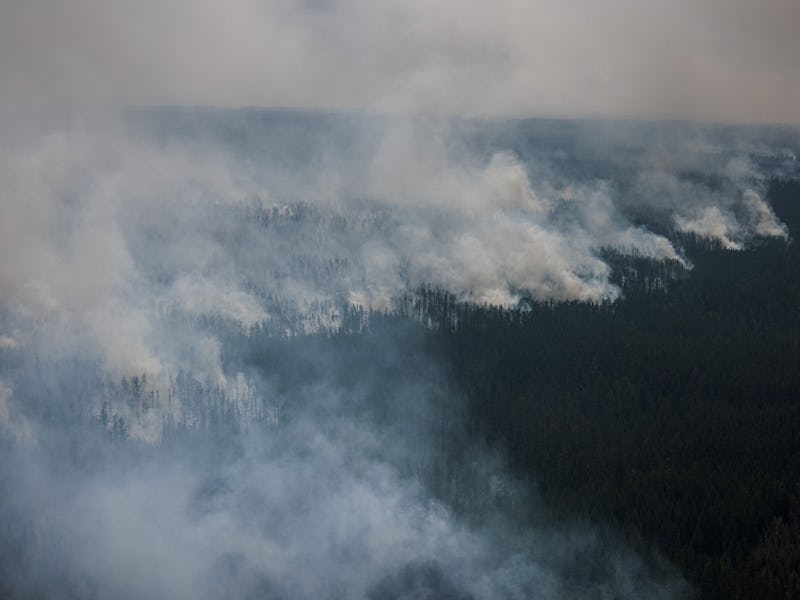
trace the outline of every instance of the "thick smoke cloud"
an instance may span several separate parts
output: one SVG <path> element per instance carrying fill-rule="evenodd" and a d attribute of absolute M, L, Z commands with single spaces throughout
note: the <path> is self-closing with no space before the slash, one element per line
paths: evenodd
<path fill-rule="evenodd" d="M 762 237 L 788 237 L 764 198 L 767 176 L 796 173 L 797 135 L 747 135 L 590 123 L 577 125 L 440 118 L 448 116 L 576 115 L 671 117 L 764 122 L 800 121 L 795 2 L 773 0 L 755 9 L 745 2 L 615 2 L 589 7 L 560 2 L 368 2 L 349 0 L 194 2 L 10 1 L 0 5 L 0 448 L 0 597 L 489 598 L 672 597 L 687 595 L 686 585 L 655 557 L 635 556 L 601 527 L 551 523 L 528 488 L 509 476 L 500 453 L 466 437 L 458 391 L 446 385 L 433 352 L 419 345 L 420 331 L 374 335 L 366 348 L 332 347 L 306 333 L 335 331 L 367 310 L 389 310 L 424 285 L 446 289 L 461 300 L 513 307 L 531 300 L 617 300 L 609 252 L 690 265 L 672 238 L 687 232 L 737 250 Z M 125 106 L 320 106 L 340 112 L 164 109 L 126 110 Z"/>
<path fill-rule="evenodd" d="M 739 188 L 728 183 L 723 190 L 715 190 L 703 185 L 679 180 L 673 176 L 662 174 L 647 174 L 639 182 L 643 194 L 648 194 L 657 204 L 676 203 L 675 210 L 672 216 L 673 225 L 679 231 L 715 240 L 728 250 L 739 250 L 755 236 L 788 238 L 788 231 L 765 202 L 760 193 L 750 187 Z M 688 205 L 683 199 L 689 197 L 696 201 Z"/>
<path fill-rule="evenodd" d="M 188 319 L 219 318 L 245 332 L 263 324 L 278 332 L 291 320 L 295 333 L 335 328 L 344 306 L 387 311 L 401 297 L 427 285 L 447 289 L 466 301 L 513 306 L 522 299 L 602 301 L 620 297 L 604 253 L 610 251 L 690 266 L 668 237 L 671 230 L 716 240 L 729 249 L 739 249 L 757 237 L 787 237 L 786 230 L 763 199 L 769 169 L 796 168 L 784 145 L 769 152 L 770 166 L 757 164 L 764 154 L 718 150 L 719 137 L 665 139 L 662 146 L 645 145 L 630 132 L 600 146 L 591 123 L 555 150 L 545 132 L 525 133 L 525 122 L 502 123 L 297 113 L 149 110 L 53 130 L 4 151 L 1 165 L 4 208 L 0 252 L 17 258 L 0 264 L 3 346 L 23 345 L 54 357 L 71 355 L 76 345 L 91 352 L 115 376 L 149 373 L 153 381 L 184 368 L 225 387 L 220 344 L 212 334 L 188 327 L 165 335 L 162 321 L 180 313 Z M 607 154 L 636 157 L 615 180 L 604 180 L 567 156 L 577 148 L 590 150 L 578 163 L 595 164 Z M 664 226 L 658 234 L 645 227 L 651 212 Z M 622 168 L 615 158 L 604 158 L 608 175 Z"/>
<path fill-rule="evenodd" d="M 418 113 L 647 117 L 689 118 L 720 121 L 800 122 L 800 87 L 795 58 L 800 52 L 794 25 L 800 20 L 800 9 L 794 0 L 771 0 L 755 4 L 741 0 L 716 0 L 664 2 L 620 0 L 600 3 L 506 0 L 491 5 L 473 0 L 367 2 L 347 0 L 257 2 L 238 0 L 221 5 L 210 1 L 120 2 L 13 0 L 0 7 L 0 73 L 6 101 L 17 107 L 36 105 L 201 105 L 351 108 Z"/>
<path fill-rule="evenodd" d="M 666 215 L 676 230 L 717 241 L 727 250 L 740 250 L 756 237 L 775 237 L 788 239 L 788 231 L 765 201 L 769 177 L 791 177 L 797 164 L 792 150 L 785 148 L 770 148 L 749 144 L 742 140 L 728 148 L 723 148 L 707 139 L 689 138 L 672 147 L 668 151 L 681 153 L 679 157 L 664 156 L 664 148 L 654 151 L 632 185 L 630 203 L 641 208 L 648 207 Z M 771 166 L 764 170 L 756 163 L 765 159 Z"/>
<path fill-rule="evenodd" d="M 438 447 L 463 434 L 458 402 L 412 328 L 395 336 L 370 338 L 346 349 L 309 340 L 290 358 L 316 367 L 291 373 L 270 366 L 239 379 L 239 401 L 284 408 L 262 423 L 242 412 L 244 428 L 233 434 L 197 430 L 187 437 L 177 432 L 157 446 L 107 439 L 102 429 L 74 420 L 36 423 L 35 443 L 22 444 L 0 437 L 5 459 L 2 464 L 4 532 L 0 555 L 0 591 L 11 597 L 126 598 L 164 596 L 179 598 L 394 598 L 417 597 L 488 598 L 602 598 L 673 597 L 685 594 L 688 588 L 658 559 L 642 559 L 625 550 L 613 535 L 578 525 L 554 526 L 536 511 L 536 500 L 507 474 L 500 457 L 470 440 L 456 463 L 443 457 Z M 432 484 L 455 489 L 462 509 L 455 509 L 430 492 Z M 91 372 L 58 373 L 51 364 L 47 377 L 76 381 L 93 376 Z"/>
<path fill-rule="evenodd" d="M 689 590 L 659 558 L 635 556 L 602 528 L 550 523 L 527 488 L 508 475 L 499 452 L 467 437 L 457 391 L 438 372 L 438 357 L 416 341 L 425 329 L 403 335 L 374 333 L 359 350 L 302 334 L 337 330 L 361 308 L 389 311 L 423 285 L 446 289 L 462 300 L 514 306 L 522 299 L 600 301 L 619 297 L 607 251 L 690 266 L 669 238 L 677 229 L 743 246 L 759 236 L 787 236 L 760 193 L 770 169 L 794 169 L 783 139 L 766 158 L 752 151 L 677 153 L 674 139 L 648 157 L 642 136 L 622 135 L 612 156 L 639 156 L 623 170 L 586 124 L 570 141 L 553 137 L 548 125 L 264 111 L 140 110 L 46 131 L 3 151 L 3 254 L 17 259 L 0 263 L 0 365 L 0 440 L 4 450 L 2 512 L 5 521 L 2 592 L 13 596 L 140 597 L 509 597 L 676 597 Z M 639 216 L 660 215 L 663 233 L 654 233 Z M 694 148 L 716 147 L 713 134 L 705 145 L 677 138 Z"/>

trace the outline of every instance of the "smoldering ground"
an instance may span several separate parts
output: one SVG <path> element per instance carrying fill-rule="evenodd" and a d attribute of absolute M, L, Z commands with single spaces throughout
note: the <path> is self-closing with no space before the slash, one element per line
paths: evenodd
<path fill-rule="evenodd" d="M 737 244 L 786 233 L 757 190 L 771 167 L 749 153 L 698 153 L 697 170 L 714 175 L 714 184 L 703 183 L 663 160 L 633 165 L 620 177 L 599 178 L 619 166 L 573 153 L 590 136 L 586 131 L 561 141 L 524 122 L 478 123 L 310 113 L 160 109 L 51 130 L 4 149 L 2 165 L 4 217 L 0 248 L 11 259 L 0 264 L 2 377 L 0 415 L 3 431 L 4 592 L 17 596 L 134 597 L 148 596 L 359 597 L 683 596 L 687 588 L 658 559 L 634 556 L 596 526 L 555 525 L 539 515 L 534 499 L 506 473 L 500 453 L 469 438 L 463 422 L 460 391 L 442 376 L 436 351 L 425 346 L 424 322 L 359 337 L 325 337 L 340 330 L 362 331 L 368 309 L 390 312 L 422 285 L 447 289 L 463 301 L 514 305 L 521 299 L 602 301 L 619 297 L 605 249 L 690 266 L 669 236 L 676 226 L 707 237 L 718 230 L 682 226 L 695 210 L 716 210 L 734 225 L 722 233 Z M 636 219 L 641 206 L 667 214 L 660 234 Z M 681 184 L 677 193 L 641 183 L 661 179 Z M 776 149 L 783 169 L 793 164 Z"/>

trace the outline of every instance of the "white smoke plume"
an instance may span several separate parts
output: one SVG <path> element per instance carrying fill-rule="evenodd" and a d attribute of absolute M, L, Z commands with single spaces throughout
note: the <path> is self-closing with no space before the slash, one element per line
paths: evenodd
<path fill-rule="evenodd" d="M 446 289 L 462 300 L 511 306 L 524 299 L 601 301 L 620 298 L 606 251 L 689 264 L 663 232 L 647 228 L 639 213 L 649 210 L 674 229 L 717 240 L 728 249 L 744 248 L 758 236 L 787 237 L 786 229 L 764 201 L 763 162 L 782 175 L 796 173 L 797 138 L 721 140 L 701 135 L 642 135 L 617 122 L 583 126 L 570 142 L 560 129 L 521 121 L 469 121 L 434 117 L 549 115 L 674 117 L 767 122 L 800 121 L 795 1 L 769 0 L 767 8 L 740 0 L 611 2 L 590 6 L 518 0 L 441 2 L 344 0 L 193 2 L 11 0 L 0 4 L 0 445 L 0 519 L 3 523 L 0 568 L 15 568 L 0 592 L 15 597 L 464 597 L 668 597 L 687 593 L 676 577 L 656 578 L 641 561 L 592 533 L 516 526 L 511 522 L 470 523 L 426 491 L 420 471 L 432 469 L 428 424 L 405 436 L 390 435 L 346 411 L 360 392 L 379 406 L 394 367 L 371 373 L 377 355 L 408 361 L 397 348 L 378 348 L 359 362 L 359 389 L 336 390 L 331 380 L 354 366 L 321 355 L 306 370 L 330 368 L 329 376 L 280 393 L 258 374 L 266 365 L 243 364 L 225 334 L 241 343 L 338 328 L 351 306 L 390 311 L 396 298 L 427 285 Z M 423 423 L 436 420 L 430 390 L 417 387 L 417 369 L 390 400 Z M 476 448 L 481 493 L 507 488 L 504 469 Z M 214 419 L 262 434 L 208 441 Z M 158 109 L 153 106 L 283 106 L 304 111 Z M 391 453 L 411 450 L 412 468 Z M 622 184 L 607 173 L 624 170 Z"/>
<path fill-rule="evenodd" d="M 598 301 L 620 296 L 602 254 L 606 250 L 687 264 L 665 236 L 653 233 L 627 216 L 646 207 L 658 209 L 677 230 L 718 240 L 725 248 L 740 249 L 756 236 L 787 237 L 786 230 L 762 198 L 763 176 L 747 155 L 713 161 L 705 152 L 694 162 L 720 181 L 712 184 L 682 175 L 681 168 L 651 158 L 641 164 L 634 186 L 623 194 L 613 182 L 571 175 L 558 165 L 558 154 L 523 156 L 495 144 L 477 152 L 469 144 L 470 127 L 440 119 L 415 120 L 292 113 L 152 111 L 49 131 L 3 152 L 2 174 L 4 210 L 0 251 L 16 258 L 0 264 L 1 309 L 10 317 L 2 336 L 17 345 L 47 338 L 46 353 L 70 354 L 72 340 L 90 341 L 106 368 L 119 376 L 147 372 L 153 380 L 199 361 L 214 382 L 225 383 L 217 344 L 206 335 L 185 332 L 186 343 L 161 331 L 160 320 L 180 312 L 188 319 L 220 318 L 245 330 L 292 316 L 304 332 L 335 325 L 337 311 L 347 303 L 378 310 L 391 308 L 393 300 L 422 286 L 440 287 L 471 301 L 511 306 L 523 298 Z"/>
<path fill-rule="evenodd" d="M 770 206 L 764 201 L 763 196 L 766 187 L 765 176 L 747 156 L 739 154 L 727 160 L 721 155 L 717 161 L 710 161 L 707 155 L 702 162 L 704 169 L 700 178 L 697 172 L 682 176 L 678 173 L 661 170 L 648 170 L 640 175 L 634 189 L 635 201 L 642 207 L 649 207 L 668 212 L 675 228 L 681 232 L 694 234 L 699 237 L 716 240 L 724 248 L 731 250 L 742 249 L 755 238 L 759 237 L 788 239 L 788 229 L 779 220 Z"/>
<path fill-rule="evenodd" d="M 723 184 L 696 182 L 672 165 L 635 160 L 620 182 L 562 164 L 570 159 L 570 144 L 551 152 L 548 137 L 530 147 L 524 122 L 510 122 L 491 134 L 492 123 L 285 112 L 154 109 L 46 131 L 4 148 L 0 168 L 4 217 L 0 250 L 13 259 L 0 263 L 0 358 L 7 367 L 0 390 L 0 441 L 14 451 L 3 480 L 15 482 L 3 499 L 10 522 L 29 522 L 32 514 L 46 515 L 44 532 L 8 531 L 22 551 L 13 591 L 17 596 L 46 595 L 66 581 L 76 595 L 105 597 L 259 595 L 269 597 L 398 597 L 427 594 L 469 598 L 524 597 L 675 597 L 688 592 L 668 566 L 656 568 L 593 530 L 524 525 L 491 503 L 535 506 L 534 499 L 508 491 L 517 487 L 497 457 L 472 445 L 468 480 L 439 476 L 488 516 L 486 524 L 468 521 L 426 488 L 436 468 L 434 441 L 459 432 L 458 409 L 441 410 L 456 397 L 440 381 L 421 385 L 427 365 L 407 364 L 419 351 L 381 346 L 360 357 L 307 356 L 301 382 L 286 388 L 262 373 L 276 357 L 266 354 L 253 364 L 239 359 L 248 343 L 338 328 L 351 307 L 390 311 L 398 298 L 426 286 L 447 290 L 460 300 L 513 306 L 524 299 L 602 301 L 620 298 L 606 251 L 688 264 L 669 239 L 636 220 L 636 207 L 661 211 L 665 222 L 738 248 L 757 236 L 786 236 L 785 229 L 759 195 L 759 170 L 747 160 L 698 162 Z M 36 589 L 35 565 L 41 558 L 48 566 L 45 591 Z M 383 409 L 393 427 L 378 427 L 363 416 Z M 213 438 L 218 423 L 235 423 L 236 436 Z M 357 383 L 343 389 L 335 380 L 356 369 Z M 37 411 L 65 419 L 64 423 L 28 418 Z"/>
<path fill-rule="evenodd" d="M 650 564 L 626 551 L 612 535 L 580 526 L 526 525 L 516 521 L 515 510 L 528 514 L 536 501 L 507 474 L 497 456 L 473 444 L 464 459 L 469 475 L 458 479 L 461 498 L 487 515 L 472 521 L 429 493 L 422 481 L 422 473 L 436 468 L 439 436 L 459 432 L 459 414 L 448 411 L 444 430 L 436 413 L 443 391 L 434 366 L 421 352 L 414 352 L 414 370 L 397 371 L 409 348 L 387 346 L 363 348 L 370 360 L 359 362 L 360 381 L 343 387 L 336 382 L 348 361 L 310 343 L 311 360 L 327 365 L 319 379 L 305 374 L 306 389 L 290 389 L 289 414 L 231 437 L 157 446 L 113 446 L 91 429 L 52 428 L 32 449 L 9 448 L 0 470 L 4 483 L 2 514 L 9 519 L 0 548 L 1 565 L 14 564 L 14 578 L 0 583 L 11 597 L 53 596 L 64 590 L 82 597 L 123 598 L 166 596 L 177 598 L 257 597 L 268 598 L 375 598 L 442 597 L 483 599 L 531 597 L 564 598 L 668 598 L 684 596 L 689 589 L 669 567 Z M 280 394 L 260 380 L 255 388 L 241 376 L 234 382 L 241 400 L 262 392 L 274 397 Z M 381 424 L 366 417 L 373 410 L 389 411 Z"/>

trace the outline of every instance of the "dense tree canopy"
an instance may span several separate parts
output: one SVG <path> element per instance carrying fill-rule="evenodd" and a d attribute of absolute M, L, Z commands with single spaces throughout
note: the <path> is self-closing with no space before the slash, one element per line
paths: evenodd
<path fill-rule="evenodd" d="M 418 475 L 434 494 L 464 514 L 476 513 L 483 501 L 469 450 L 478 444 L 504 455 L 516 475 L 542 499 L 550 517 L 570 521 L 577 517 L 610 527 L 644 555 L 661 553 L 674 562 L 705 598 L 800 598 L 800 247 L 796 241 L 757 239 L 748 250 L 731 252 L 687 235 L 679 240 L 694 267 L 688 272 L 675 262 L 607 255 L 624 297 L 612 303 L 540 302 L 525 298 L 514 308 L 471 304 L 444 290 L 423 289 L 398 300 L 392 311 L 372 312 L 352 305 L 317 307 L 313 334 L 303 334 L 311 321 L 287 314 L 283 321 L 255 325 L 248 332 L 223 319 L 168 312 L 163 318 L 164 328 L 200 327 L 222 339 L 224 363 L 247 367 L 271 384 L 272 396 L 258 396 L 248 380 L 232 392 L 183 371 L 173 374 L 168 390 L 154 389 L 143 375 L 112 381 L 87 364 L 60 365 L 58 377 L 46 357 L 28 356 L 10 348 L 0 352 L 3 370 L 20 373 L 16 394 L 44 425 L 66 419 L 91 421 L 113 445 L 127 440 L 158 406 L 162 445 L 199 435 L 231 440 L 242 428 L 273 429 L 302 411 L 304 392 L 323 379 L 351 399 L 344 408 L 367 417 L 401 441 L 402 448 L 383 449 L 402 472 Z M 772 181 L 769 199 L 794 236 L 800 231 L 800 182 Z M 32 524 L 3 529 L 1 564 L 9 568 L 22 559 L 15 555 Z M 409 396 L 409 380 L 433 396 L 434 411 L 417 411 Z M 294 265 L 313 274 L 350 268 L 333 258 Z M 278 214 L 255 215 L 263 227 L 286 226 Z M 415 435 L 437 440 L 422 460 Z M 76 442 L 70 459 L 78 464 L 90 458 Z M 58 407 L 45 399 L 59 395 L 70 400 Z M 524 506 L 513 507 L 518 519 L 529 518 Z M 275 300 L 272 314 L 282 314 Z"/>

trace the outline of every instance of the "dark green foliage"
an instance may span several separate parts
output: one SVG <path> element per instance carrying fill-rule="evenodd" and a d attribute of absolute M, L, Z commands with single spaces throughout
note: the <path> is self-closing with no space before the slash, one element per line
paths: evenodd
<path fill-rule="evenodd" d="M 458 510 L 468 510 L 480 502 L 469 483 L 469 449 L 479 443 L 499 447 L 522 480 L 534 482 L 552 516 L 569 520 L 578 516 L 613 527 L 644 555 L 656 549 L 664 553 L 707 598 L 794 598 L 800 591 L 800 248 L 796 240 L 758 240 L 746 251 L 730 252 L 698 238 L 680 239 L 694 267 L 687 273 L 677 263 L 606 254 L 625 297 L 615 303 L 541 303 L 525 300 L 515 309 L 464 303 L 447 291 L 424 289 L 397 301 L 394 313 L 366 313 L 360 308 L 342 305 L 332 326 L 304 336 L 302 324 L 287 323 L 285 331 L 262 326 L 228 335 L 224 321 L 200 324 L 222 337 L 226 361 L 261 371 L 279 397 L 289 397 L 288 407 L 278 420 L 275 406 L 252 407 L 257 421 L 274 423 L 301 409 L 305 392 L 322 381 L 353 401 L 348 408 L 400 433 L 400 464 Z M 172 392 L 186 409 L 183 424 L 165 424 L 166 437 L 190 430 L 235 432 L 240 416 L 222 393 L 180 373 Z M 769 199 L 794 236 L 800 229 L 800 183 L 774 181 Z M 439 392 L 433 413 L 421 417 L 393 406 L 408 400 L 395 392 L 408 389 L 409 378 Z M 145 382 L 135 378 L 114 389 L 134 412 L 146 409 Z M 437 440 L 423 469 L 414 465 L 415 431 Z M 114 436 L 125 436 L 127 424 L 104 409 L 99 417 Z M 298 266 L 314 270 L 339 269 L 340 264 L 322 261 Z M 430 357 L 444 367 L 444 374 L 431 371 Z M 278 226 L 280 219 L 270 214 L 263 226 Z M 407 422 L 387 422 L 407 413 Z"/>
<path fill-rule="evenodd" d="M 611 522 L 636 542 L 638 535 L 655 542 L 709 598 L 798 598 L 800 579 L 800 249 L 796 242 L 762 241 L 749 251 L 728 252 L 687 242 L 694 268 L 689 277 L 670 278 L 668 291 L 638 283 L 664 275 L 670 266 L 636 264 L 637 277 L 625 287 L 626 299 L 612 304 L 528 304 L 525 311 L 457 304 L 448 293 L 422 292 L 419 308 L 445 343 L 452 378 L 466 394 L 472 431 L 505 448 L 516 471 L 535 480 L 553 512 Z M 775 182 L 771 196 L 777 211 L 793 230 L 800 222 L 800 184 Z"/>
<path fill-rule="evenodd" d="M 221 317 L 187 315 L 174 310 L 162 316 L 165 333 L 186 328 L 208 331 L 221 341 L 223 368 L 230 375 L 243 368 L 248 376 L 268 382 L 268 393 L 258 394 L 247 388 L 231 399 L 222 387 L 183 370 L 173 375 L 168 390 L 151 389 L 144 374 L 112 383 L 81 361 L 56 367 L 19 351 L 0 349 L 0 368 L 20 374 L 14 396 L 43 428 L 71 419 L 94 420 L 113 443 L 127 440 L 140 420 L 160 406 L 162 443 L 205 436 L 231 440 L 245 427 L 272 431 L 302 410 L 305 396 L 322 386 L 345 400 L 334 407 L 369 419 L 399 447 L 384 450 L 403 473 L 417 477 L 436 495 L 464 514 L 480 505 L 482 491 L 470 469 L 470 448 L 497 447 L 523 481 L 533 481 L 551 516 L 571 521 L 577 516 L 619 532 L 643 555 L 662 551 L 707 598 L 800 598 L 800 244 L 800 183 L 776 181 L 771 184 L 770 201 L 795 240 L 758 240 L 747 251 L 729 252 L 691 236 L 680 240 L 695 268 L 687 273 L 675 262 L 654 263 L 639 257 L 605 255 L 625 296 L 615 303 L 538 303 L 524 299 L 516 309 L 466 304 L 447 291 L 424 289 L 398 300 L 393 313 L 369 313 L 345 303 L 315 304 L 305 316 L 265 295 L 255 280 L 251 286 L 276 318 L 245 331 Z M 413 567 L 390 576 L 375 592 L 378 596 L 460 596 L 437 570 Z M 285 268 L 324 279 L 354 267 L 340 258 L 301 257 Z M 304 207 L 296 213 L 252 213 L 259 227 L 291 227 L 296 214 L 305 219 L 323 218 Z M 11 523 L 0 534 L 3 539 L 27 539 L 26 525 Z M 511 507 L 521 520 L 531 518 L 523 505 Z M 426 396 L 431 405 L 417 406 L 414 398 Z M 77 446 L 72 463 L 86 462 Z M 317 334 L 304 336 L 307 322 Z M 22 559 L 3 555 L 9 565 Z M 7 542 L 5 555 L 17 547 Z"/>

